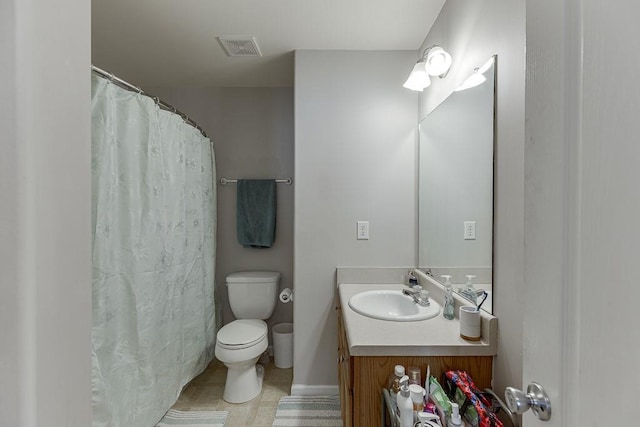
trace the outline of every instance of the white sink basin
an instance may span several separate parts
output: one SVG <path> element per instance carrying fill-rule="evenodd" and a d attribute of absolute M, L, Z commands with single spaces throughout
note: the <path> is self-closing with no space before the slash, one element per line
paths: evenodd
<path fill-rule="evenodd" d="M 416 321 L 429 319 L 437 316 L 440 312 L 440 307 L 438 303 L 430 299 L 430 305 L 426 308 L 415 303 L 412 297 L 402 294 L 402 290 L 372 290 L 359 293 L 354 295 L 350 298 L 348 303 L 351 309 L 362 315 L 377 319 L 395 321 Z"/>

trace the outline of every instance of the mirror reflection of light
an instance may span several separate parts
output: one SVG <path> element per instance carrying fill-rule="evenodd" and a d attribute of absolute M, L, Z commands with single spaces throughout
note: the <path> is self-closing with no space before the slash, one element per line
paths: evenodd
<path fill-rule="evenodd" d="M 483 74 L 488 70 L 489 70 L 494 63 L 494 57 L 491 57 L 487 62 L 480 67 L 479 66 L 479 71 L 482 75 Z"/>
<path fill-rule="evenodd" d="M 480 85 L 486 81 L 486 77 L 479 72 L 479 68 L 475 68 L 473 74 L 466 79 L 455 91 L 460 91 L 472 88 Z"/>
<path fill-rule="evenodd" d="M 474 71 L 471 76 L 470 76 L 454 91 L 460 91 L 472 88 L 480 85 L 486 81 L 484 74 L 494 63 L 494 58 L 492 57 L 484 64 L 480 67 L 474 69 Z"/>

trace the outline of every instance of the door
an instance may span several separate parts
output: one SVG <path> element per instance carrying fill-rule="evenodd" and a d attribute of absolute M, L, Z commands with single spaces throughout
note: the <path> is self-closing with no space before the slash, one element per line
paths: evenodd
<path fill-rule="evenodd" d="M 552 427 L 636 425 L 640 422 L 635 410 L 640 376 L 637 365 L 640 360 L 640 279 L 640 228 L 634 225 L 640 218 L 640 85 L 639 81 L 640 57 L 635 46 L 640 38 L 640 8 L 635 1 L 565 0 L 557 2 L 527 0 L 527 54 L 525 156 L 525 309 L 523 317 L 523 385 L 536 381 L 544 386 L 551 400 L 553 417 L 547 422 L 540 421 L 529 411 L 523 417 L 523 425 Z"/>

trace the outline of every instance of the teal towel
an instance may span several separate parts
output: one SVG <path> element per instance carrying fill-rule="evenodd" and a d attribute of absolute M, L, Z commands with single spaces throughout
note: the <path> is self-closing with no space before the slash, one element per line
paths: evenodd
<path fill-rule="evenodd" d="M 245 180 L 239 179 L 237 183 L 237 201 L 236 206 L 237 234 L 238 242 L 245 247 L 267 248 L 271 247 L 275 239 L 276 215 L 276 184 L 275 180 Z"/>

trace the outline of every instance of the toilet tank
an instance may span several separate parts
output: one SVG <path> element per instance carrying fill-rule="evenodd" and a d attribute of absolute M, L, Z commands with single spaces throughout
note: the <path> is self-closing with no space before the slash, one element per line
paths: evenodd
<path fill-rule="evenodd" d="M 243 271 L 229 274 L 226 279 L 226 283 L 230 307 L 234 315 L 238 319 L 261 319 L 265 320 L 271 317 L 275 308 L 279 286 L 280 273 L 271 271 Z"/>

